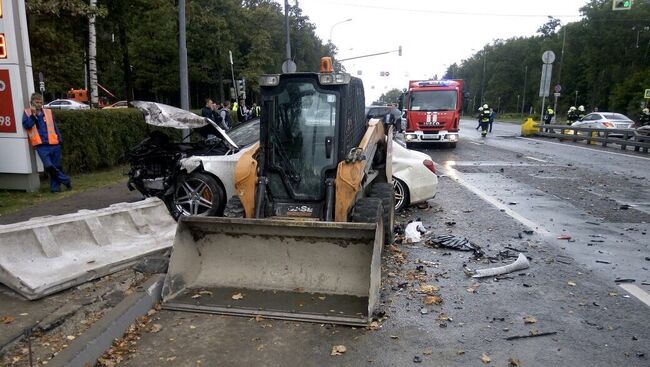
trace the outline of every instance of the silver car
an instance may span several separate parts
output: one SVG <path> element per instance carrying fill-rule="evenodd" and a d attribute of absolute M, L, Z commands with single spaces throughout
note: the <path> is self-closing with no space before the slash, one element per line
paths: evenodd
<path fill-rule="evenodd" d="M 90 107 L 83 103 L 74 100 L 68 99 L 57 99 L 48 103 L 43 106 L 44 108 L 55 109 L 68 110 L 72 110 L 89 109 Z"/>
<path fill-rule="evenodd" d="M 592 112 L 583 117 L 581 120 L 575 122 L 570 126 L 577 127 L 609 129 L 631 129 L 635 123 L 631 119 L 624 115 L 619 113 L 609 112 Z M 607 135 L 614 137 L 621 137 L 622 134 L 611 133 Z"/>

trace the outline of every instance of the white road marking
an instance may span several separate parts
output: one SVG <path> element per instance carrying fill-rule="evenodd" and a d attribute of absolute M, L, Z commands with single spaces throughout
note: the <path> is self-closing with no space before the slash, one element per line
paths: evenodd
<path fill-rule="evenodd" d="M 649 294 L 639 287 L 633 284 L 620 284 L 619 286 L 629 293 L 637 298 L 650 307 L 650 294 Z"/>
<path fill-rule="evenodd" d="M 470 143 L 477 145 L 484 145 L 482 144 L 474 141 L 470 141 Z"/>
<path fill-rule="evenodd" d="M 629 154 L 625 154 L 607 151 L 600 150 L 572 145 L 553 142 L 543 140 L 527 138 L 523 137 L 518 137 L 518 139 L 522 139 L 527 140 L 538 142 L 542 142 L 546 144 L 551 144 L 560 145 L 566 147 L 570 147 L 579 149 L 588 150 L 592 152 L 597 152 L 628 157 L 638 158 L 639 159 L 650 160 L 650 158 Z"/>
<path fill-rule="evenodd" d="M 452 178 L 485 201 L 491 204 L 503 212 L 539 234 L 546 235 L 550 234 L 550 231 L 545 228 L 541 225 L 532 221 L 517 213 L 503 203 L 499 202 L 498 200 L 464 180 L 459 172 L 449 165 L 445 166 L 438 165 L 443 173 Z"/>
<path fill-rule="evenodd" d="M 528 156 L 525 157 L 525 158 L 536 161 L 544 163 L 547 163 L 547 161 L 542 159 L 537 158 Z"/>

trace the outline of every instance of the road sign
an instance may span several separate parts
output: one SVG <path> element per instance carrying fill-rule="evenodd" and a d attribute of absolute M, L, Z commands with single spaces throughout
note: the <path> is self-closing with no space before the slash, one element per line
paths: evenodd
<path fill-rule="evenodd" d="M 546 64 L 551 64 L 553 63 L 555 59 L 555 55 L 553 51 L 548 50 L 544 52 L 542 56 L 542 61 Z"/>
<path fill-rule="evenodd" d="M 560 93 L 562 88 L 561 89 L 561 85 L 560 84 L 556 84 L 558 85 L 555 85 L 554 90 L 556 93 Z"/>
<path fill-rule="evenodd" d="M 650 99 L 650 89 L 646 89 L 644 94 L 644 98 L 649 99 Z"/>
<path fill-rule="evenodd" d="M 559 97 L 561 96 L 561 93 L 556 92 L 555 94 L 554 92 L 554 97 L 558 98 Z"/>
<path fill-rule="evenodd" d="M 297 68 L 296 64 L 293 60 L 289 59 L 288 59 L 284 61 L 282 65 L 282 72 L 285 73 L 292 73 L 296 72 Z"/>
<path fill-rule="evenodd" d="M 549 95 L 552 71 L 552 64 L 548 63 L 543 65 L 542 70 L 540 85 L 539 96 L 542 97 L 548 97 Z"/>

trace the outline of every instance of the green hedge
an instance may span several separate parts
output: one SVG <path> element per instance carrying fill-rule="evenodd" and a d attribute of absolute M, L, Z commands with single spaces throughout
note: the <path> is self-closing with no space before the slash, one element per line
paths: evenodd
<path fill-rule="evenodd" d="M 137 109 L 93 110 L 55 111 L 54 116 L 63 139 L 63 164 L 64 172 L 71 174 L 89 172 L 114 166 L 126 162 L 126 152 L 132 147 L 146 137 L 153 129 L 159 129 L 145 123 L 143 116 Z M 172 128 L 160 129 L 174 138 L 180 137 L 180 131 Z"/>

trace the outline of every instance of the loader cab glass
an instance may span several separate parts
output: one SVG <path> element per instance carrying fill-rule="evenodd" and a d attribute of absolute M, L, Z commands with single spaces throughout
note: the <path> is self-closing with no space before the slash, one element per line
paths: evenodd
<path fill-rule="evenodd" d="M 269 117 L 268 156 L 270 187 L 271 194 L 277 199 L 321 200 L 324 196 L 324 176 L 327 169 L 335 168 L 336 156 L 333 152 L 333 146 L 338 108 L 338 94 L 318 87 L 314 80 L 297 78 L 288 80 L 277 89 L 281 92 L 272 96 L 271 111 Z"/>
<path fill-rule="evenodd" d="M 410 94 L 409 109 L 413 111 L 448 111 L 457 109 L 457 92 L 452 90 L 447 90 L 443 91 L 420 91 Z"/>

